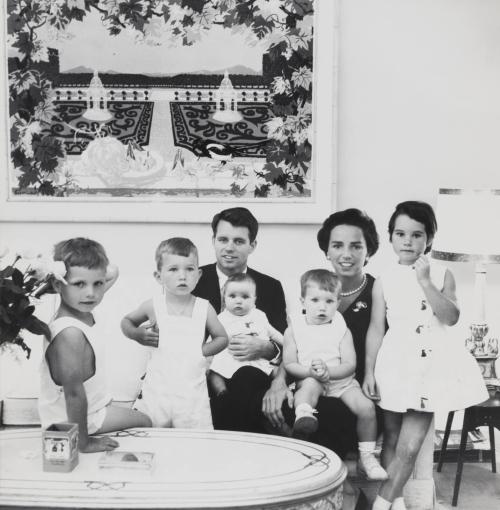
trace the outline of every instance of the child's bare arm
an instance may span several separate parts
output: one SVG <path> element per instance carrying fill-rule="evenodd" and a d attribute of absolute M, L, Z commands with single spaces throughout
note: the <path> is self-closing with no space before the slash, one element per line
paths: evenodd
<path fill-rule="evenodd" d="M 276 342 L 280 345 L 282 346 L 283 344 L 283 335 L 271 325 L 269 323 L 268 328 L 268 332 L 270 339 Z"/>
<path fill-rule="evenodd" d="M 372 306 L 370 324 L 367 332 L 366 343 L 365 374 L 365 378 L 363 384 L 363 391 L 368 398 L 375 400 L 379 400 L 378 391 L 374 377 L 374 371 L 376 359 L 385 333 L 386 309 L 386 304 L 380 280 L 376 279 L 372 291 Z"/>
<path fill-rule="evenodd" d="M 326 364 L 329 374 L 329 378 L 335 380 L 344 378 L 354 373 L 356 368 L 356 355 L 353 342 L 352 335 L 349 329 L 347 329 L 340 343 L 340 352 L 341 364 L 334 366 L 335 365 Z"/>
<path fill-rule="evenodd" d="M 443 289 L 438 289 L 430 279 L 430 267 L 429 262 L 426 256 L 421 255 L 415 263 L 415 271 L 417 279 L 426 297 L 428 302 L 437 318 L 446 325 L 451 326 L 455 325 L 459 318 L 460 312 L 456 302 L 455 285 L 455 280 L 452 273 L 447 269 L 445 275 Z"/>
<path fill-rule="evenodd" d="M 105 282 L 105 291 L 106 293 L 117 280 L 119 276 L 119 267 L 114 264 L 109 264 L 106 269 Z"/>
<path fill-rule="evenodd" d="M 158 347 L 159 335 L 158 330 L 152 327 L 146 327 L 141 324 L 149 320 L 152 326 L 156 323 L 152 300 L 148 300 L 140 305 L 139 308 L 131 312 L 124 317 L 121 322 L 121 329 L 125 336 L 145 346 L 154 347 Z"/>
<path fill-rule="evenodd" d="M 297 348 L 292 329 L 289 326 L 285 331 L 283 343 L 283 364 L 287 373 L 295 379 L 301 380 L 307 377 L 312 377 L 316 378 L 311 369 L 311 367 L 305 367 L 298 362 Z"/>
<path fill-rule="evenodd" d="M 202 352 L 205 357 L 214 355 L 220 352 L 226 348 L 228 344 L 228 337 L 226 332 L 219 320 L 213 307 L 209 303 L 208 307 L 206 329 L 211 337 L 211 341 L 207 342 L 205 338 L 202 348 Z"/>
<path fill-rule="evenodd" d="M 216 396 L 219 396 L 227 392 L 227 386 L 224 378 L 219 374 L 211 370 L 210 370 L 208 374 L 208 380 L 211 388 Z"/>
<path fill-rule="evenodd" d="M 47 359 L 52 376 L 55 382 L 63 387 L 65 398 L 67 416 L 69 422 L 78 423 L 79 433 L 79 450 L 84 453 L 112 450 L 118 446 L 118 442 L 108 437 L 93 438 L 88 436 L 88 412 L 87 397 L 83 383 L 93 374 L 88 372 L 88 366 L 95 366 L 95 360 L 90 359 L 94 356 L 91 348 L 82 332 L 76 328 L 67 328 L 57 335 L 47 353 Z"/>

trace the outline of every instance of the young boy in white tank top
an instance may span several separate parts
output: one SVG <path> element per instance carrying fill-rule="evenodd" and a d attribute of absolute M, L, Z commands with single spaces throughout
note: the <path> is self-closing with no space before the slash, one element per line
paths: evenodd
<path fill-rule="evenodd" d="M 104 350 L 104 339 L 98 336 L 92 311 L 101 301 L 105 293 L 117 279 L 118 271 L 110 265 L 103 247 L 97 242 L 83 238 L 74 238 L 56 244 L 54 251 L 54 260 L 64 262 L 66 269 L 65 281 L 55 280 L 52 285 L 61 298 L 60 306 L 50 325 L 51 338 L 44 341 L 44 356 L 42 361 L 39 409 L 42 427 L 59 422 L 73 422 L 79 425 L 79 450 L 84 453 L 112 450 L 118 446 L 118 442 L 109 437 L 92 437 L 93 434 L 109 432 L 126 428 L 151 426 L 151 422 L 147 416 L 140 412 L 111 405 L 111 399 L 106 389 Z"/>

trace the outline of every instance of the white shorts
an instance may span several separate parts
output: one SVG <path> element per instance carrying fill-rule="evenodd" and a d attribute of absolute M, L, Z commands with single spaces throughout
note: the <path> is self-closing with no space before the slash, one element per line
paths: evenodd
<path fill-rule="evenodd" d="M 351 379 L 335 380 L 331 380 L 328 382 L 323 384 L 324 389 L 323 396 L 333 397 L 340 398 L 345 391 L 352 388 L 360 388 L 359 382 L 353 377 Z"/>
<path fill-rule="evenodd" d="M 93 413 L 89 414 L 87 418 L 88 435 L 97 433 L 102 426 L 106 417 L 107 409 L 110 404 Z"/>
<path fill-rule="evenodd" d="M 151 419 L 153 427 L 182 428 L 213 430 L 212 419 L 208 395 L 192 395 L 190 398 L 186 396 L 158 394 L 152 395 L 142 391 L 142 398 L 138 398 L 135 402 L 133 408 L 147 415 Z"/>

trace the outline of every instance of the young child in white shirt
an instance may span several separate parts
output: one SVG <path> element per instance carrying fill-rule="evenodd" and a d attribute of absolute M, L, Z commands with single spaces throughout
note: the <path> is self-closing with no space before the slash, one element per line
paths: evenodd
<path fill-rule="evenodd" d="M 364 395 L 355 377 L 356 357 L 351 333 L 347 327 L 341 314 L 337 311 L 341 286 L 340 280 L 333 272 L 323 269 L 314 269 L 306 272 L 301 278 L 301 301 L 306 314 L 291 317 L 291 323 L 284 336 L 283 360 L 287 373 L 296 380 L 296 390 L 294 396 L 294 405 L 296 418 L 293 430 L 295 437 L 306 438 L 317 430 L 318 424 L 315 407 L 321 395 L 341 399 L 357 417 L 357 433 L 359 440 L 359 458 L 358 469 L 370 480 L 387 480 L 387 474 L 373 454 L 376 446 L 377 428 L 375 406 L 373 402 Z"/>

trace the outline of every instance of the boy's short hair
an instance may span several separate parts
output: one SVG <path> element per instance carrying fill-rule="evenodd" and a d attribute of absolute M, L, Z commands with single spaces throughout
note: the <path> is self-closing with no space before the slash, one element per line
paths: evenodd
<path fill-rule="evenodd" d="M 371 218 L 365 212 L 355 208 L 351 208 L 335 212 L 325 219 L 322 226 L 318 232 L 317 237 L 318 245 L 323 252 L 327 254 L 330 241 L 331 231 L 336 227 L 342 225 L 354 226 L 360 228 L 363 234 L 366 243 L 368 256 L 372 256 L 377 252 L 379 245 L 379 239 L 375 224 Z"/>
<path fill-rule="evenodd" d="M 88 269 L 106 269 L 109 263 L 109 260 L 103 247 L 100 243 L 86 238 L 78 237 L 62 241 L 56 244 L 54 248 L 54 261 L 63 261 L 67 270 L 71 267 L 84 267 Z"/>
<path fill-rule="evenodd" d="M 187 257 L 194 253 L 198 262 L 198 251 L 195 245 L 190 239 L 181 237 L 175 237 L 163 241 L 159 244 L 156 250 L 155 255 L 157 270 L 161 270 L 163 262 L 163 255 L 165 253 Z"/>
<path fill-rule="evenodd" d="M 309 284 L 313 283 L 317 284 L 320 289 L 329 291 L 338 296 L 341 290 L 341 282 L 338 276 L 331 271 L 324 269 L 314 269 L 306 272 L 302 275 L 300 280 L 301 288 L 301 297 L 304 298 Z"/>
<path fill-rule="evenodd" d="M 224 285 L 222 295 L 225 296 L 227 287 L 231 283 L 247 282 L 254 285 L 255 291 L 256 293 L 256 283 L 253 277 L 251 276 L 247 273 L 237 273 L 230 276 L 229 276 Z"/>
<path fill-rule="evenodd" d="M 434 211 L 432 207 L 428 203 L 420 201 L 406 201 L 398 204 L 390 218 L 388 226 L 389 238 L 392 242 L 392 237 L 394 230 L 397 217 L 401 215 L 405 215 L 418 222 L 424 225 L 428 240 L 433 239 L 434 236 L 437 230 L 437 223 Z M 431 250 L 432 242 L 426 248 L 424 253 L 427 253 Z"/>
<path fill-rule="evenodd" d="M 248 228 L 249 234 L 249 239 L 252 244 L 255 240 L 258 232 L 258 221 L 248 209 L 243 207 L 235 207 L 226 209 L 218 213 L 214 216 L 211 224 L 214 237 L 216 234 L 218 224 L 221 220 L 226 221 L 234 227 L 244 227 Z"/>

